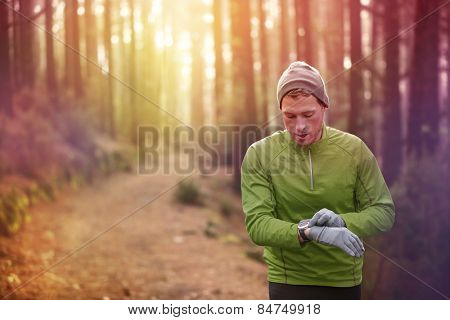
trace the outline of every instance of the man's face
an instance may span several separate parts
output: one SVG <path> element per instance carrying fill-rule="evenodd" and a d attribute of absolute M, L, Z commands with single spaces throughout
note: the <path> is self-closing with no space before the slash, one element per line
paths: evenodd
<path fill-rule="evenodd" d="M 313 95 L 307 97 L 302 95 L 292 96 L 287 95 L 283 98 L 281 108 L 283 115 L 283 121 L 285 127 L 295 141 L 302 147 L 307 146 L 317 141 L 321 138 L 322 126 L 325 110 L 325 106 L 321 105 Z"/>

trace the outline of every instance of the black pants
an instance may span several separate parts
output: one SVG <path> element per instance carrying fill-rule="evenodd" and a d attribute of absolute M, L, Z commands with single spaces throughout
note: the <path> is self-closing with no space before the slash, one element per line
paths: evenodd
<path fill-rule="evenodd" d="M 361 300 L 361 287 L 360 285 L 352 287 L 336 287 L 322 286 L 300 285 L 294 285 L 279 283 L 269 282 L 269 296 L 270 300 Z"/>

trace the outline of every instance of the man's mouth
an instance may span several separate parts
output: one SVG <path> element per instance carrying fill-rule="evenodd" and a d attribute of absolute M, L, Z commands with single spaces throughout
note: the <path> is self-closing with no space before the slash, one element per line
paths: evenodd
<path fill-rule="evenodd" d="M 296 134 L 297 137 L 301 139 L 305 139 L 307 135 L 308 137 L 308 134 Z"/>

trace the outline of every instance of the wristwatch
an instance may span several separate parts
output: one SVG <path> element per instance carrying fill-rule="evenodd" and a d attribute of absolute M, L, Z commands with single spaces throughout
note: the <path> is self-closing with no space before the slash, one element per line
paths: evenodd
<path fill-rule="evenodd" d="M 310 219 L 305 219 L 307 220 L 301 220 L 298 225 L 298 234 L 300 239 L 301 237 L 302 242 L 305 243 L 310 241 L 307 237 L 305 233 L 306 228 L 308 227 L 308 222 L 309 224 Z"/>

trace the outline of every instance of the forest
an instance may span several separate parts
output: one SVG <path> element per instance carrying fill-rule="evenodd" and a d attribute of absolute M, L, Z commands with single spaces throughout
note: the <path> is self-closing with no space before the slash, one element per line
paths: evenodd
<path fill-rule="evenodd" d="M 447 0 L 0 0 L 0 297 L 8 299 L 124 299 L 266 299 L 266 280 L 261 248 L 251 243 L 245 230 L 240 191 L 240 166 L 249 144 L 284 127 L 276 96 L 277 81 L 285 68 L 296 59 L 317 67 L 323 76 L 331 103 L 325 119 L 327 125 L 361 137 L 376 157 L 395 203 L 396 220 L 393 228 L 385 234 L 364 239 L 367 246 L 364 265 L 363 299 L 447 299 L 450 295 L 449 207 L 450 41 L 450 6 Z M 251 127 L 255 134 L 244 134 Z"/>

